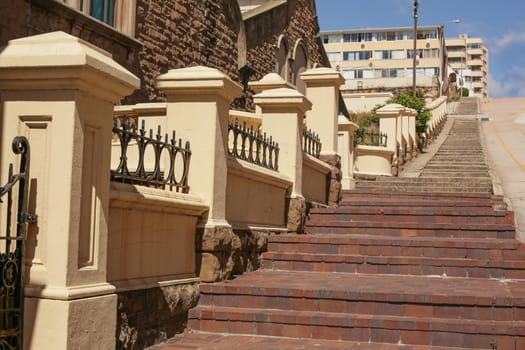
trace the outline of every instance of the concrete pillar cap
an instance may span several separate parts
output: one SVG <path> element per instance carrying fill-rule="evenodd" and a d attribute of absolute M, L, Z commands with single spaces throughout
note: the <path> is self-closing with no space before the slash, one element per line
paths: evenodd
<path fill-rule="evenodd" d="M 359 126 L 355 123 L 350 121 L 343 116 L 345 115 L 339 114 L 338 117 L 338 130 L 341 131 L 345 131 L 354 132 Z"/>
<path fill-rule="evenodd" d="M 308 70 L 300 74 L 300 78 L 309 86 L 331 86 L 338 87 L 343 84 L 344 84 L 345 80 L 343 76 L 337 71 L 331 68 L 322 67 Z"/>
<path fill-rule="evenodd" d="M 169 70 L 167 73 L 161 75 L 156 78 L 156 88 L 167 94 L 168 96 L 174 94 L 196 96 L 197 93 L 204 95 L 212 93 L 218 94 L 228 100 L 230 100 L 241 95 L 243 90 L 241 86 L 232 80 L 222 72 L 217 69 L 203 66 L 194 66 L 185 68 Z"/>
<path fill-rule="evenodd" d="M 256 105 L 271 107 L 269 106 L 278 107 L 296 107 L 303 113 L 311 109 L 312 103 L 302 94 L 295 89 L 285 88 L 279 88 L 277 89 L 266 90 L 254 96 L 254 101 Z"/>
<path fill-rule="evenodd" d="M 282 78 L 279 74 L 275 73 L 270 73 L 266 75 L 260 80 L 249 83 L 249 86 L 257 93 L 267 90 L 279 88 L 288 88 L 292 89 L 295 87 Z"/>
<path fill-rule="evenodd" d="M 20 90 L 81 89 L 100 95 L 115 102 L 140 87 L 140 80 L 123 67 L 113 60 L 111 54 L 83 40 L 61 31 L 57 31 L 8 41 L 8 46 L 0 53 L 0 89 Z"/>

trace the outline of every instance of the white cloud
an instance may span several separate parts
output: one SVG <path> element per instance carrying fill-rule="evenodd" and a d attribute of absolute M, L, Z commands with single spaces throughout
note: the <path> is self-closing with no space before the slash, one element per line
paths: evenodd
<path fill-rule="evenodd" d="M 508 47 L 518 44 L 525 44 L 525 31 L 520 32 L 510 32 L 498 38 L 493 38 L 489 39 L 491 49 L 497 52 L 501 51 Z"/>
<path fill-rule="evenodd" d="M 497 80 L 491 75 L 489 75 L 489 93 L 491 97 L 516 96 L 525 96 L 525 68 L 519 68 L 515 66 L 510 69 L 510 71 L 512 78 L 508 78 L 503 80 Z"/>

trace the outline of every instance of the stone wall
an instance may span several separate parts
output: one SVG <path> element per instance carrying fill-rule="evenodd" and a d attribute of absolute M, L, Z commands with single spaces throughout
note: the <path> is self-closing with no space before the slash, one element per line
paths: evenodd
<path fill-rule="evenodd" d="M 0 47 L 5 46 L 9 40 L 26 36 L 58 30 L 75 35 L 110 52 L 115 60 L 141 79 L 141 88 L 122 102 L 129 104 L 151 101 L 165 101 L 164 96 L 154 88 L 154 78 L 170 69 L 201 65 L 219 69 L 235 81 L 245 84 L 246 89 L 244 95 L 233 103 L 233 108 L 252 111 L 254 107 L 251 97 L 254 93 L 247 88 L 247 82 L 261 79 L 266 74 L 276 70 L 276 46 L 281 35 L 285 36 L 289 44 L 290 58 L 298 38 L 303 40 L 309 59 L 309 68 L 314 65 L 329 66 L 324 49 L 317 36 L 319 31 L 314 0 L 292 0 L 243 22 L 237 0 L 161 0 L 155 1 L 137 0 L 135 38 L 122 34 L 79 12 L 57 1 L 45 0 L 11 0 L 0 2 Z"/>
<path fill-rule="evenodd" d="M 185 284 L 150 288 L 133 291 L 118 292 L 117 335 L 116 333 L 117 344 L 116 349 L 120 350 L 143 349 L 154 344 L 163 342 L 177 334 L 183 332 L 187 325 L 188 311 L 197 304 L 199 296 L 198 282 Z"/>
<path fill-rule="evenodd" d="M 289 47 L 288 58 L 292 57 L 294 46 L 300 38 L 305 45 L 309 61 L 309 68 L 316 66 L 330 66 L 322 44 L 317 37 L 319 30 L 314 0 L 289 0 L 288 2 L 259 15 L 245 20 L 247 59 L 247 65 L 255 72 L 249 77 L 251 81 L 259 80 L 266 74 L 276 71 L 277 53 L 277 47 L 281 34 L 285 37 Z M 245 109 L 252 110 L 253 106 L 251 98 L 254 92 L 250 89 L 244 93 L 247 95 Z"/>
<path fill-rule="evenodd" d="M 242 18 L 236 0 L 161 0 L 157 1 L 137 0 L 135 39 L 110 28 L 91 18 L 57 1 L 43 0 L 10 0 L 0 2 L 0 47 L 5 46 L 9 40 L 31 35 L 60 30 L 78 37 L 110 52 L 115 60 L 141 79 L 141 89 L 125 99 L 124 103 L 131 104 L 150 101 L 164 101 L 164 97 L 154 88 L 154 79 L 160 74 L 174 68 L 180 68 L 195 65 L 203 65 L 219 69 L 229 76 L 235 81 L 239 81 L 238 48 L 239 35 L 242 27 Z"/>
<path fill-rule="evenodd" d="M 179 68 L 195 65 L 202 65 L 219 69 L 235 81 L 239 81 L 238 56 L 238 37 L 242 21 L 240 11 L 235 0 L 165 0 L 159 1 L 137 0 L 136 37 L 145 44 L 139 54 L 143 84 L 141 91 L 135 95 L 131 102 L 142 101 L 158 101 L 163 100 L 162 96 L 154 87 L 154 79 L 159 75 L 166 72 L 170 69 Z"/>

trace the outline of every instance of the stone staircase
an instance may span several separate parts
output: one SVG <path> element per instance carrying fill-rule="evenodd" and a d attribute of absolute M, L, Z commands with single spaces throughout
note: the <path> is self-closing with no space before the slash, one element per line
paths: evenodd
<path fill-rule="evenodd" d="M 347 349 L 422 350 L 485 349 L 512 350 L 525 349 L 525 245 L 516 240 L 513 213 L 508 210 L 502 196 L 494 195 L 477 133 L 477 121 L 457 119 L 449 136 L 418 178 L 383 179 L 359 182 L 359 189 L 344 192 L 339 208 L 317 208 L 310 211 L 304 235 L 276 235 L 269 238 L 268 251 L 263 254 L 262 269 L 228 281 L 201 285 L 199 306 L 191 311 L 188 332 L 155 349 L 235 349 L 239 350 L 304 349 Z"/>
<path fill-rule="evenodd" d="M 237 349 L 252 349 L 253 342 L 258 342 L 260 349 L 285 349 L 289 347 L 269 347 L 272 342 L 290 342 L 289 349 L 309 341 L 305 349 L 316 348 L 311 341 L 339 341 L 326 348 L 355 349 L 384 349 L 413 349 L 408 345 L 446 349 L 525 349 L 525 247 L 513 238 L 514 230 L 512 213 L 508 212 L 501 197 L 488 194 L 395 193 L 385 196 L 380 192 L 357 191 L 345 192 L 341 206 L 335 209 L 313 209 L 306 227 L 307 235 L 283 235 L 270 237 L 268 252 L 263 255 L 263 269 L 226 282 L 202 285 L 199 305 L 190 315 L 189 328 L 200 332 L 173 339 L 170 349 L 187 349 L 184 344 L 200 344 L 199 349 L 227 349 L 219 345 L 232 340 L 230 336 L 222 335 L 214 347 L 203 345 L 207 332 L 251 336 L 237 338 Z"/>
<path fill-rule="evenodd" d="M 452 127 L 446 139 L 432 159 L 427 163 L 419 176 L 415 178 L 395 177 L 379 177 L 373 180 L 356 180 L 356 188 L 367 190 L 393 192 L 391 191 L 426 192 L 478 193 L 492 193 L 492 181 L 488 169 L 479 136 L 479 121 L 471 118 L 454 118 Z"/>

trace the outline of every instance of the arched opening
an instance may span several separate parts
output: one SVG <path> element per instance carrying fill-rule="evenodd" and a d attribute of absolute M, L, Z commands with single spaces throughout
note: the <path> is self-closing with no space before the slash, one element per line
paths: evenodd
<path fill-rule="evenodd" d="M 289 49 L 287 40 L 285 36 L 281 35 L 279 38 L 277 48 L 277 54 L 276 71 L 281 77 L 287 81 L 290 81 L 289 76 L 290 75 L 288 55 Z"/>
<path fill-rule="evenodd" d="M 301 38 L 296 43 L 294 50 L 293 61 L 293 80 L 292 82 L 296 87 L 298 91 L 304 94 L 306 91 L 306 87 L 304 83 L 300 78 L 300 74 L 307 70 L 309 65 L 307 51 Z"/>

